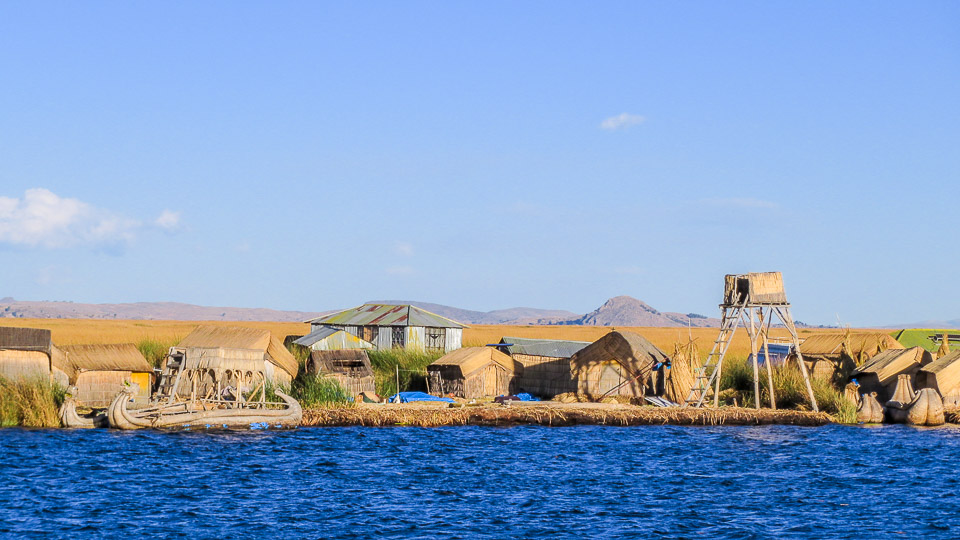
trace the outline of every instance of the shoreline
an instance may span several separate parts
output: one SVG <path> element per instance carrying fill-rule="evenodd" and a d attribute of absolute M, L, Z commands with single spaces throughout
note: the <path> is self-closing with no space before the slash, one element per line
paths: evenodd
<path fill-rule="evenodd" d="M 433 404 L 364 404 L 352 406 L 311 408 L 303 411 L 300 427 L 348 427 L 352 426 L 375 427 L 408 426 L 412 427 L 541 425 L 558 427 L 580 425 L 629 426 L 656 425 L 701 426 L 737 425 L 791 425 L 817 427 L 837 422 L 828 413 L 790 410 L 754 409 L 727 407 L 718 409 L 702 408 L 664 408 L 618 404 L 537 402 L 523 404 L 499 405 L 483 404 L 452 407 Z"/>

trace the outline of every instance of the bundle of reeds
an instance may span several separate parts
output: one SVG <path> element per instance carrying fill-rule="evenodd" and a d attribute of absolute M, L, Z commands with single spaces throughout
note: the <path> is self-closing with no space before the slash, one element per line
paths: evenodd
<path fill-rule="evenodd" d="M 949 340 L 949 335 L 945 333 L 942 335 L 940 347 L 938 349 L 936 354 L 936 358 L 942 358 L 950 353 Z"/>
<path fill-rule="evenodd" d="M 675 403 L 684 403 L 695 383 L 694 370 L 699 367 L 700 361 L 699 349 L 695 340 L 691 338 L 687 343 L 682 345 L 678 342 L 674 344 L 674 354 L 671 360 L 671 366 L 665 384 L 665 398 Z"/>

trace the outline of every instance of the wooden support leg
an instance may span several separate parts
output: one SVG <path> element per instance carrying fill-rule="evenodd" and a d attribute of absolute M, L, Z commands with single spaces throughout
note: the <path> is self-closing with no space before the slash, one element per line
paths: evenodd
<path fill-rule="evenodd" d="M 764 315 L 761 309 L 761 328 L 766 368 L 768 380 L 768 384 L 770 399 L 770 405 L 772 409 L 776 410 L 776 402 L 773 378 L 773 369 L 768 347 L 770 323 L 772 318 L 769 312 L 766 315 L 766 322 L 763 318 Z M 764 321 L 767 324 L 764 326 Z"/>
<path fill-rule="evenodd" d="M 751 351 L 753 372 L 755 400 L 755 408 L 760 410 L 760 391 L 759 372 L 757 354 L 758 356 L 757 337 L 757 330 L 754 315 L 755 308 L 750 308 L 748 312 L 749 320 L 749 324 L 748 329 L 751 347 Z"/>
<path fill-rule="evenodd" d="M 804 380 L 811 405 L 813 411 L 818 412 L 819 410 L 809 377 L 806 367 L 801 354 L 798 335 L 788 307 L 782 308 L 777 308 L 777 312 L 781 319 L 784 323 L 791 335 L 794 348 L 802 375 Z"/>

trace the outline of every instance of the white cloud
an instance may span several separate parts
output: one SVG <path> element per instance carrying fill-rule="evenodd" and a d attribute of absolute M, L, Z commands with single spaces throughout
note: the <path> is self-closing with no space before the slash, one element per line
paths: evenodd
<path fill-rule="evenodd" d="M 776 202 L 753 198 L 717 198 L 701 199 L 701 203 L 712 206 L 728 208 L 751 209 L 775 209 L 780 207 Z"/>
<path fill-rule="evenodd" d="M 615 130 L 627 128 L 631 126 L 641 124 L 647 119 L 641 115 L 637 115 L 624 112 L 618 115 L 607 118 L 601 122 L 600 127 L 605 130 Z"/>
<path fill-rule="evenodd" d="M 414 253 L 414 249 L 412 244 L 405 242 L 396 242 L 393 249 L 394 253 L 400 256 L 407 257 L 411 257 Z"/>
<path fill-rule="evenodd" d="M 168 210 L 164 210 L 154 222 L 155 225 L 167 231 L 173 231 L 177 229 L 180 223 L 181 213 L 179 212 Z"/>
<path fill-rule="evenodd" d="M 25 191 L 23 198 L 0 197 L 0 243 L 33 247 L 58 248 L 80 245 L 91 245 L 105 247 L 118 247 L 130 242 L 134 238 L 139 222 L 94 207 L 80 200 L 61 197 L 46 189 L 34 188 Z"/>

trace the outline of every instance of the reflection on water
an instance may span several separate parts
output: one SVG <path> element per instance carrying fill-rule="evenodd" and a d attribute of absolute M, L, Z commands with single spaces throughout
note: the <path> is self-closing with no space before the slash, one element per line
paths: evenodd
<path fill-rule="evenodd" d="M 0 533 L 32 535 L 243 537 L 452 537 L 457 538 L 695 536 L 740 538 L 761 537 L 956 537 L 960 452 L 960 429 L 914 429 L 903 426 L 799 428 L 789 427 L 593 427 L 551 428 L 524 426 L 509 428 L 320 428 L 278 432 L 134 432 L 7 429 L 0 431 Z"/>

